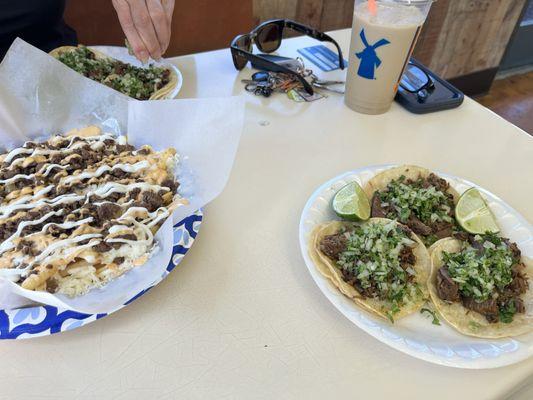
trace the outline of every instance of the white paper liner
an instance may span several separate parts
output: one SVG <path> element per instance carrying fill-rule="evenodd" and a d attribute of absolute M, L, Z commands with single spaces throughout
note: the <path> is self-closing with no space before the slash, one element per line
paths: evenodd
<path fill-rule="evenodd" d="M 178 174 L 181 195 L 189 199 L 190 205 L 177 208 L 172 221 L 178 222 L 216 198 L 226 185 L 236 153 L 244 121 L 244 101 L 241 97 L 183 100 L 138 101 L 130 99 L 116 91 L 82 76 L 45 53 L 17 38 L 0 66 L 0 147 L 7 149 L 19 146 L 26 140 L 33 138 L 46 138 L 53 134 L 89 125 L 99 125 L 106 132 L 128 135 L 128 141 L 135 146 L 149 144 L 157 150 L 174 147 L 182 159 Z M 35 302 L 62 307 L 85 313 L 110 313 L 158 279 L 167 267 L 172 254 L 172 223 L 169 218 L 155 237 L 161 249 L 145 265 L 134 269 L 102 289 L 97 289 L 84 296 L 73 299 L 60 295 L 25 290 L 4 278 L 0 278 L 0 308 L 11 308 L 29 305 Z"/>

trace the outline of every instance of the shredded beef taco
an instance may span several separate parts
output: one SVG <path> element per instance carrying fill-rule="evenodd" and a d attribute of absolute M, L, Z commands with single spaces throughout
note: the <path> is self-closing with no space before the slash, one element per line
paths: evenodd
<path fill-rule="evenodd" d="M 144 68 L 134 66 L 109 57 L 97 51 L 81 45 L 77 47 L 69 46 L 60 47 L 51 51 L 51 55 L 66 65 L 84 76 L 108 86 L 126 95 L 139 100 L 155 100 L 164 98 L 175 89 L 178 82 L 178 78 L 175 72 L 169 68 L 150 65 Z"/>
<path fill-rule="evenodd" d="M 372 217 L 394 219 L 408 226 L 421 238 L 425 245 L 430 246 L 438 240 L 452 235 L 456 229 L 455 212 L 455 206 L 459 198 L 458 193 L 451 187 L 447 181 L 428 170 L 417 166 L 402 166 L 382 172 L 369 181 L 364 189 L 371 202 L 372 210 Z"/>
<path fill-rule="evenodd" d="M 427 284 L 431 266 L 428 252 L 422 242 L 409 228 L 391 220 L 375 218 L 361 224 L 342 222 L 333 222 L 318 226 L 311 235 L 310 254 L 319 271 L 326 277 L 345 295 L 364 308 L 382 317 L 393 321 L 417 311 L 424 303 L 428 297 Z"/>
<path fill-rule="evenodd" d="M 533 276 L 533 263 L 522 255 L 516 244 L 494 234 L 476 235 L 461 233 L 455 238 L 447 238 L 436 243 L 431 253 L 433 269 L 429 284 L 430 295 L 438 311 L 445 320 L 463 334 L 485 338 L 495 338 L 520 335 L 533 330 L 533 295 L 530 287 Z"/>

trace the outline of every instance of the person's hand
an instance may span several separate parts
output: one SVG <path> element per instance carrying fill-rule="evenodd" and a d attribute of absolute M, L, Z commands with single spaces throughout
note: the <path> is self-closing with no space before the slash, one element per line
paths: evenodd
<path fill-rule="evenodd" d="M 113 5 L 117 13 L 120 23 L 128 41 L 129 42 L 136 57 L 144 63 L 150 57 L 158 61 L 168 48 L 171 34 L 171 23 L 175 0 L 112 0 Z"/>

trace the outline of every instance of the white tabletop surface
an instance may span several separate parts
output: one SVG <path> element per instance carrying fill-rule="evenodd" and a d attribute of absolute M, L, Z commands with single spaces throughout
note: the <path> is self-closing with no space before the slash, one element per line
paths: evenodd
<path fill-rule="evenodd" d="M 81 329 L 31 341 L 6 341 L 0 343 L 0 399 L 276 399 L 375 398 L 414 399 L 502 399 L 526 383 L 533 372 L 533 359 L 498 370 L 475 371 L 447 368 L 423 362 L 393 350 L 364 333 L 337 312 L 316 287 L 306 269 L 299 250 L 297 230 L 300 213 L 309 195 L 323 182 L 343 172 L 367 165 L 390 163 L 412 163 L 464 177 L 502 197 L 529 220 L 533 222 L 533 138 L 468 98 L 460 109 L 421 116 L 410 114 L 395 104 L 389 113 L 379 116 L 360 115 L 347 109 L 338 94 L 310 104 L 293 103 L 282 94 L 266 99 L 246 94 L 248 101 L 245 130 L 230 181 L 223 195 L 207 207 L 199 238 L 180 266 L 159 286 L 123 310 Z M 183 72 L 185 82 L 180 97 L 216 97 L 243 93 L 242 78 L 251 76 L 249 70 L 236 74 L 228 49 L 173 59 Z M 305 38 L 286 41 L 279 53 L 296 56 L 295 50 L 313 42 Z M 348 30 L 334 33 L 347 53 L 348 49 Z"/>

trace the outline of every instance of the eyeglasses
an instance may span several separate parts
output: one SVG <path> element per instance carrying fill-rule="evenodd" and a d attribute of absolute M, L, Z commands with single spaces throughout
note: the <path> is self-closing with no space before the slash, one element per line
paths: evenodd
<path fill-rule="evenodd" d="M 400 82 L 400 87 L 406 91 L 417 95 L 420 102 L 424 102 L 435 88 L 435 86 L 433 81 L 426 71 L 425 71 L 412 62 L 409 63 Z"/>
<path fill-rule="evenodd" d="M 339 56 L 339 66 L 344 70 L 344 64 L 342 52 L 337 42 L 328 35 L 315 29 L 291 20 L 279 19 L 264 22 L 258 26 L 249 34 L 237 36 L 231 43 L 231 51 L 234 65 L 237 70 L 241 70 L 246 66 L 249 61 L 260 68 L 269 71 L 286 73 L 295 76 L 309 94 L 314 94 L 312 86 L 297 72 L 252 53 L 254 43 L 261 52 L 266 53 L 272 53 L 280 48 L 283 37 L 283 32 L 285 28 L 289 28 L 323 42 L 330 42 L 334 44 L 337 49 Z"/>

